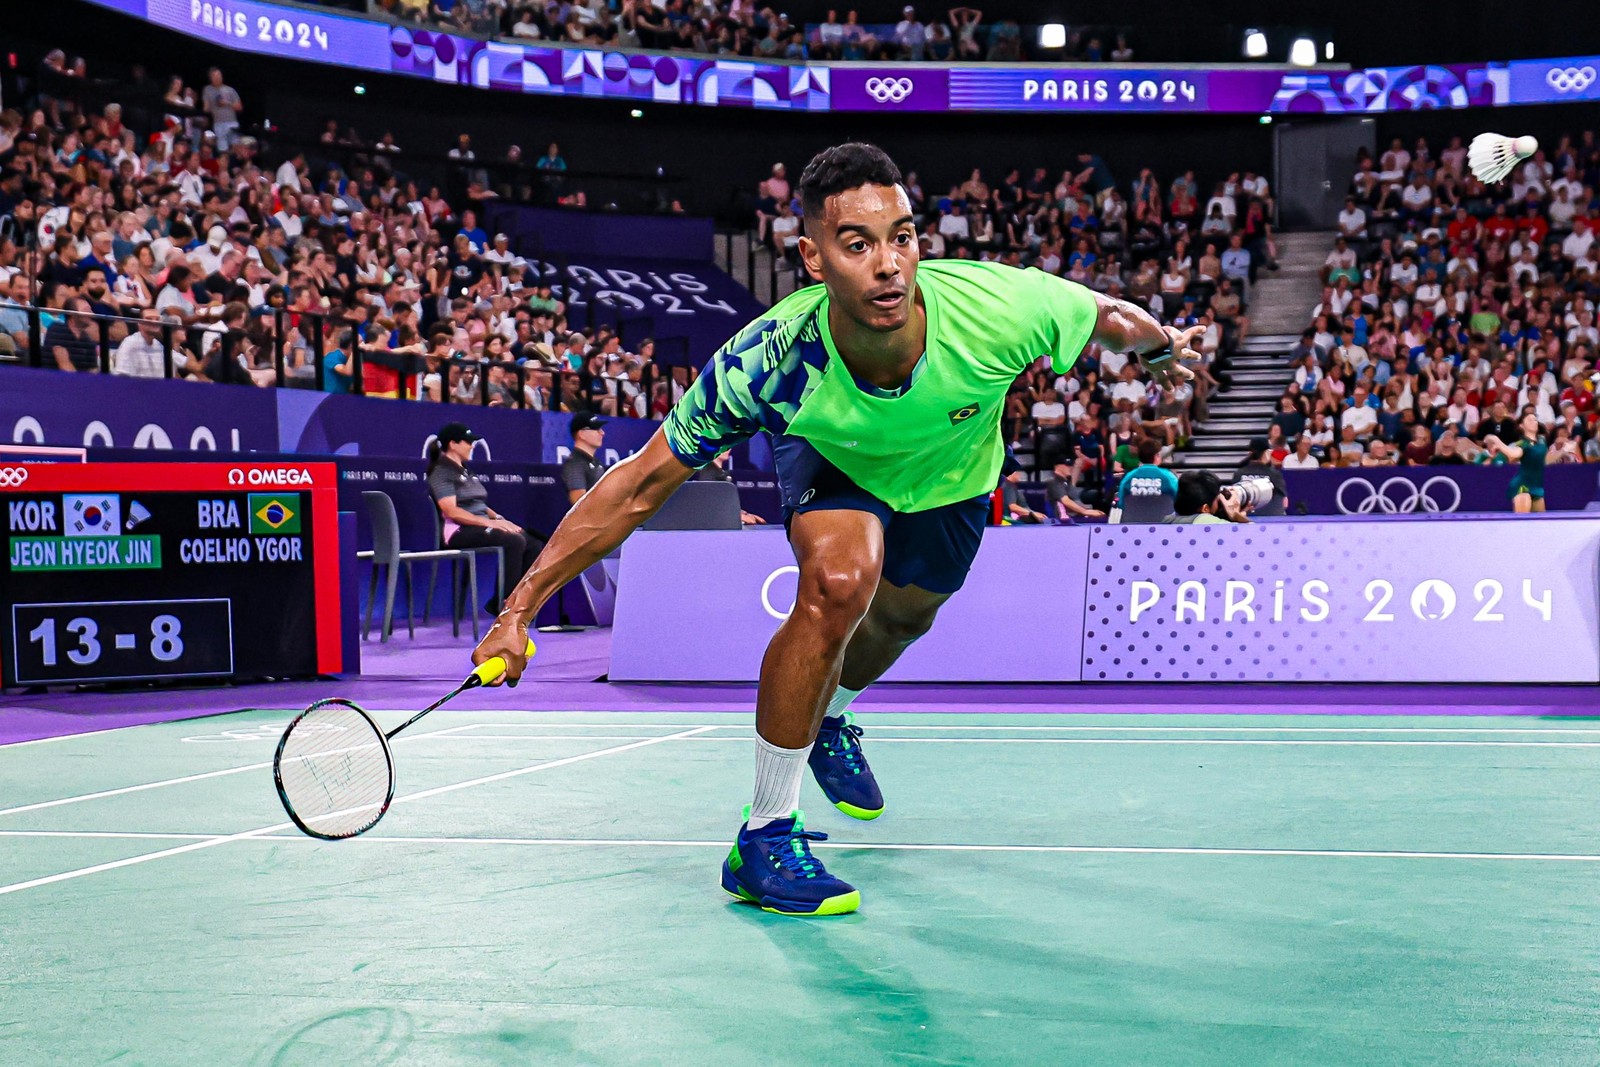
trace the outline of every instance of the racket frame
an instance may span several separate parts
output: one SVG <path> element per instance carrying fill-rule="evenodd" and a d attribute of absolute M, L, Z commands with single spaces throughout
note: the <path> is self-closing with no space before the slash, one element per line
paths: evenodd
<path fill-rule="evenodd" d="M 296 716 L 285 730 L 276 749 L 273 762 L 274 779 L 278 794 L 285 810 L 298 829 L 311 837 L 332 841 L 349 839 L 368 831 L 381 820 L 393 802 L 396 785 L 396 774 L 389 738 L 366 710 L 346 698 L 332 697 L 316 701 Z M 283 780 L 281 766 L 284 750 L 293 731 L 305 717 L 327 706 L 338 706 L 352 710 L 364 719 L 368 727 L 379 740 L 386 764 L 388 783 L 386 795 L 382 804 L 368 822 L 353 831 L 336 834 L 329 834 L 314 829 L 303 820 L 288 797 Z"/>

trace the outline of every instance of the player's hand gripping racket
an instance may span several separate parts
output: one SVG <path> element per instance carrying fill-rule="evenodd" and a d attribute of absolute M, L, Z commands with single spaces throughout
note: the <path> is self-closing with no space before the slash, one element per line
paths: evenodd
<path fill-rule="evenodd" d="M 348 839 L 371 829 L 386 813 L 394 797 L 396 780 L 389 740 L 463 692 L 492 682 L 507 670 L 505 660 L 496 656 L 481 664 L 453 691 L 385 734 L 367 712 L 349 700 L 334 697 L 315 702 L 291 722 L 279 742 L 274 761 L 275 781 L 280 798 L 293 823 L 307 835 L 328 840 Z M 529 639 L 526 654 L 531 659 L 537 650 Z"/>

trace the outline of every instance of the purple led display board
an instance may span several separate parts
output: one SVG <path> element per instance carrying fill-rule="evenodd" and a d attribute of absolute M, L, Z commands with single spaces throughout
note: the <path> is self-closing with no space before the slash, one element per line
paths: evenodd
<path fill-rule="evenodd" d="M 896 681 L 1195 681 L 1600 682 L 1600 518 L 1462 518 L 1265 523 L 1239 526 L 1116 526 L 988 530 L 966 586 L 943 608 L 932 630 L 885 677 Z M 793 605 L 797 574 L 788 545 L 777 530 L 635 534 L 623 547 L 611 668 L 612 680 L 753 681 L 769 638 Z"/>
<path fill-rule="evenodd" d="M 754 681 L 768 641 L 794 607 L 798 571 L 782 526 L 731 531 L 638 532 L 623 546 L 609 676 L 614 681 L 648 680 Z M 1081 619 L 1089 532 L 1087 528 L 989 529 L 967 583 L 941 614 L 933 632 L 909 648 L 884 678 L 889 681 L 977 682 L 998 679 L 1041 682 L 1077 681 L 1080 677 Z"/>
<path fill-rule="evenodd" d="M 91 0 L 103 6 L 227 48 L 510 92 L 709 106 L 815 111 L 1197 113 L 1369 113 L 1600 100 L 1600 57 L 1572 57 L 1502 63 L 1398 66 L 1344 71 L 1261 66 L 1123 67 L 1116 65 L 779 63 L 488 41 L 426 28 L 253 0 Z"/>

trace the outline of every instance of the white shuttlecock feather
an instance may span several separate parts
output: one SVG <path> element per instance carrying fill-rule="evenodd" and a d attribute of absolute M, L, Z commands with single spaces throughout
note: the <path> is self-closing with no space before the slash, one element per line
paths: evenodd
<path fill-rule="evenodd" d="M 1538 142 L 1534 137 L 1526 135 L 1514 138 L 1494 133 L 1483 133 L 1474 138 L 1469 148 L 1468 158 L 1469 168 L 1477 179 L 1487 184 L 1492 184 L 1501 181 L 1514 169 L 1518 162 L 1531 156 L 1538 150 Z"/>

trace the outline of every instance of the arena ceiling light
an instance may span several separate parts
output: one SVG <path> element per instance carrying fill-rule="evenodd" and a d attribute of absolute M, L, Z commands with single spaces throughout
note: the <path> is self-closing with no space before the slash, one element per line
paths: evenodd
<path fill-rule="evenodd" d="M 1066 28 L 1064 24 L 1058 23 L 1047 23 L 1040 26 L 1038 34 L 1038 46 L 1043 49 L 1059 49 L 1065 47 L 1066 41 Z"/>
<path fill-rule="evenodd" d="M 1315 43 L 1311 38 L 1301 37 L 1294 40 L 1290 48 L 1289 57 L 1290 64 L 1305 67 L 1315 66 L 1317 60 Z"/>
<path fill-rule="evenodd" d="M 1266 58 L 1268 51 L 1268 45 L 1265 33 L 1258 29 L 1248 29 L 1245 34 L 1244 53 L 1247 58 L 1256 59 Z"/>

